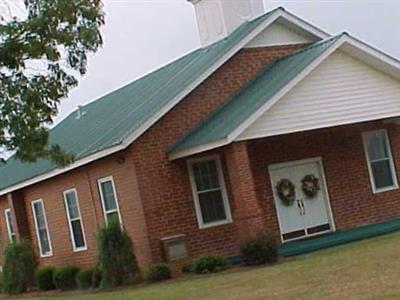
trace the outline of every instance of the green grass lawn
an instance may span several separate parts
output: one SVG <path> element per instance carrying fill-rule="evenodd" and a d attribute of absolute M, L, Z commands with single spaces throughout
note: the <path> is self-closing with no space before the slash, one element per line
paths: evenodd
<path fill-rule="evenodd" d="M 109 292 L 86 294 L 75 293 L 60 297 L 43 296 L 29 299 L 46 300 L 55 299 L 76 300 L 80 299 L 89 300 L 142 300 L 146 299 L 168 300 L 191 299 L 216 299 L 220 300 L 245 299 L 277 299 L 281 300 L 292 299 L 300 300 L 327 299 L 400 299 L 400 233 L 396 233 L 347 245 L 329 249 L 298 257 L 287 262 L 269 266 L 249 269 L 245 268 L 239 268 L 219 274 L 182 279 L 163 283 Z"/>

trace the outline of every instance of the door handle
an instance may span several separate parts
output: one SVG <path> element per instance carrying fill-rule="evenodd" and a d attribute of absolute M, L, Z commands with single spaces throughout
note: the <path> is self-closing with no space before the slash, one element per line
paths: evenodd
<path fill-rule="evenodd" d="M 296 200 L 298 209 L 299 209 L 300 215 L 301 217 L 303 214 L 303 207 L 301 201 L 301 199 L 298 199 Z"/>
<path fill-rule="evenodd" d="M 303 215 L 307 214 L 306 213 L 306 212 L 303 199 L 300 199 L 302 210 Z"/>

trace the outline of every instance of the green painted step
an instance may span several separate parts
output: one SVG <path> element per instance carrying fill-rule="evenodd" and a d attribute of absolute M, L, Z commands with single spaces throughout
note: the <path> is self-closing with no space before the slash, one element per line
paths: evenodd
<path fill-rule="evenodd" d="M 385 234 L 400 230 L 400 219 L 396 219 L 387 222 L 363 226 L 353 229 L 345 231 L 339 231 L 319 237 L 298 241 L 290 242 L 282 245 L 279 250 L 279 254 L 286 257 L 291 256 L 299 255 L 334 246 L 336 246 L 352 242 Z"/>

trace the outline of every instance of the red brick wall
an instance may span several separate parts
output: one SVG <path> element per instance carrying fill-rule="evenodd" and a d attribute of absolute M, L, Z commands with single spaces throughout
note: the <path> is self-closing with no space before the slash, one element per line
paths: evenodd
<path fill-rule="evenodd" d="M 394 125 L 388 126 L 379 121 L 360 124 L 287 135 L 263 139 L 252 140 L 248 142 L 249 155 L 252 161 L 252 167 L 259 201 L 261 201 L 267 226 L 270 230 L 278 230 L 278 225 L 269 174 L 267 169 L 270 164 L 292 161 L 316 157 L 322 157 L 323 166 L 334 219 L 337 230 L 343 230 L 367 224 L 375 223 L 400 217 L 400 189 L 376 194 L 372 194 L 367 164 L 363 147 L 361 133 L 365 131 L 384 128 L 388 128 L 388 132 L 397 171 L 399 171 L 400 161 L 400 128 Z"/>
<path fill-rule="evenodd" d="M 0 243 L 2 248 L 3 248 L 7 245 L 9 241 L 7 228 L 5 218 L 5 209 L 8 209 L 9 207 L 7 196 L 0 196 Z M 2 262 L 3 256 L 3 251 L 0 251 L 0 262 Z"/>
<path fill-rule="evenodd" d="M 130 150 L 134 158 L 137 170 L 138 179 L 151 243 L 152 256 L 155 261 L 161 259 L 160 238 L 178 234 L 186 234 L 188 238 L 188 248 L 190 255 L 196 255 L 212 252 L 217 252 L 227 255 L 234 255 L 238 254 L 237 231 L 234 224 L 199 230 L 196 219 L 186 163 L 184 160 L 169 162 L 166 156 L 166 147 L 172 143 L 200 121 L 210 112 L 226 101 L 233 93 L 256 74 L 272 60 L 283 56 L 303 46 L 292 46 L 248 49 L 242 50 L 204 82 L 133 144 Z M 228 176 L 224 177 L 229 187 Z"/>
<path fill-rule="evenodd" d="M 104 177 L 113 176 L 119 202 L 122 220 L 124 227 L 129 233 L 135 244 L 139 261 L 143 263 L 149 262 L 145 223 L 132 159 L 124 156 L 123 152 L 97 162 L 35 185 L 24 189 L 24 200 L 26 204 L 26 210 L 32 243 L 39 260 L 40 264 L 48 264 L 55 265 L 72 264 L 84 267 L 92 265 L 96 259 L 96 243 L 95 236 L 98 226 L 104 225 L 104 220 L 100 197 L 97 186 L 97 180 Z M 75 188 L 77 192 L 88 250 L 80 252 L 73 252 L 63 196 L 63 191 Z M 31 202 L 38 199 L 43 199 L 50 235 L 53 253 L 51 257 L 40 258 L 32 211 Z M 125 161 L 122 165 L 117 157 L 125 157 Z"/>
<path fill-rule="evenodd" d="M 39 263 L 56 265 L 71 264 L 86 266 L 93 264 L 96 258 L 96 244 L 94 235 L 98 226 L 103 224 L 103 214 L 97 186 L 97 179 L 113 175 L 115 183 L 124 227 L 133 240 L 139 262 L 144 266 L 152 260 L 161 259 L 160 237 L 184 233 L 188 238 L 188 248 L 191 255 L 213 252 L 231 255 L 237 254 L 238 249 L 236 228 L 234 224 L 201 230 L 198 228 L 185 160 L 170 163 L 167 159 L 165 149 L 213 110 L 224 102 L 239 88 L 273 59 L 281 57 L 304 46 L 292 46 L 246 49 L 241 51 L 190 94 L 124 152 L 100 160 L 81 168 L 42 182 L 22 190 L 31 239 L 35 250 L 38 256 L 38 248 L 31 206 L 31 202 L 38 199 L 43 199 L 47 217 L 52 245 L 53 256 L 39 259 Z M 78 196 L 88 249 L 82 252 L 73 252 L 62 192 L 71 188 L 76 188 Z M 121 165 L 117 161 L 120 155 L 125 156 L 125 162 Z M 1 227 L 4 227 L 4 218 L 0 218 Z M 228 190 L 230 194 L 229 181 L 226 175 Z M 0 207 L 6 202 L 1 198 Z M 2 239 L 5 231 L 1 228 Z M 223 165 L 227 174 L 224 158 Z"/>

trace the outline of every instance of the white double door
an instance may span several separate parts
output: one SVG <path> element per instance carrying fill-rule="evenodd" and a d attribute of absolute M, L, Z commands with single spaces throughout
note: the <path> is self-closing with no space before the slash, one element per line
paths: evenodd
<path fill-rule="evenodd" d="M 282 241 L 286 241 L 298 239 L 314 235 L 325 233 L 333 230 L 333 222 L 321 163 L 320 159 L 308 159 L 308 160 L 272 165 L 269 168 L 270 175 L 274 192 L 275 203 L 282 237 Z M 292 205 L 287 206 L 282 201 L 277 194 L 276 185 L 282 179 L 288 179 L 295 185 L 295 200 Z M 319 179 L 320 189 L 315 197 L 311 199 L 306 197 L 302 189 L 302 179 L 307 175 L 313 175 Z"/>

